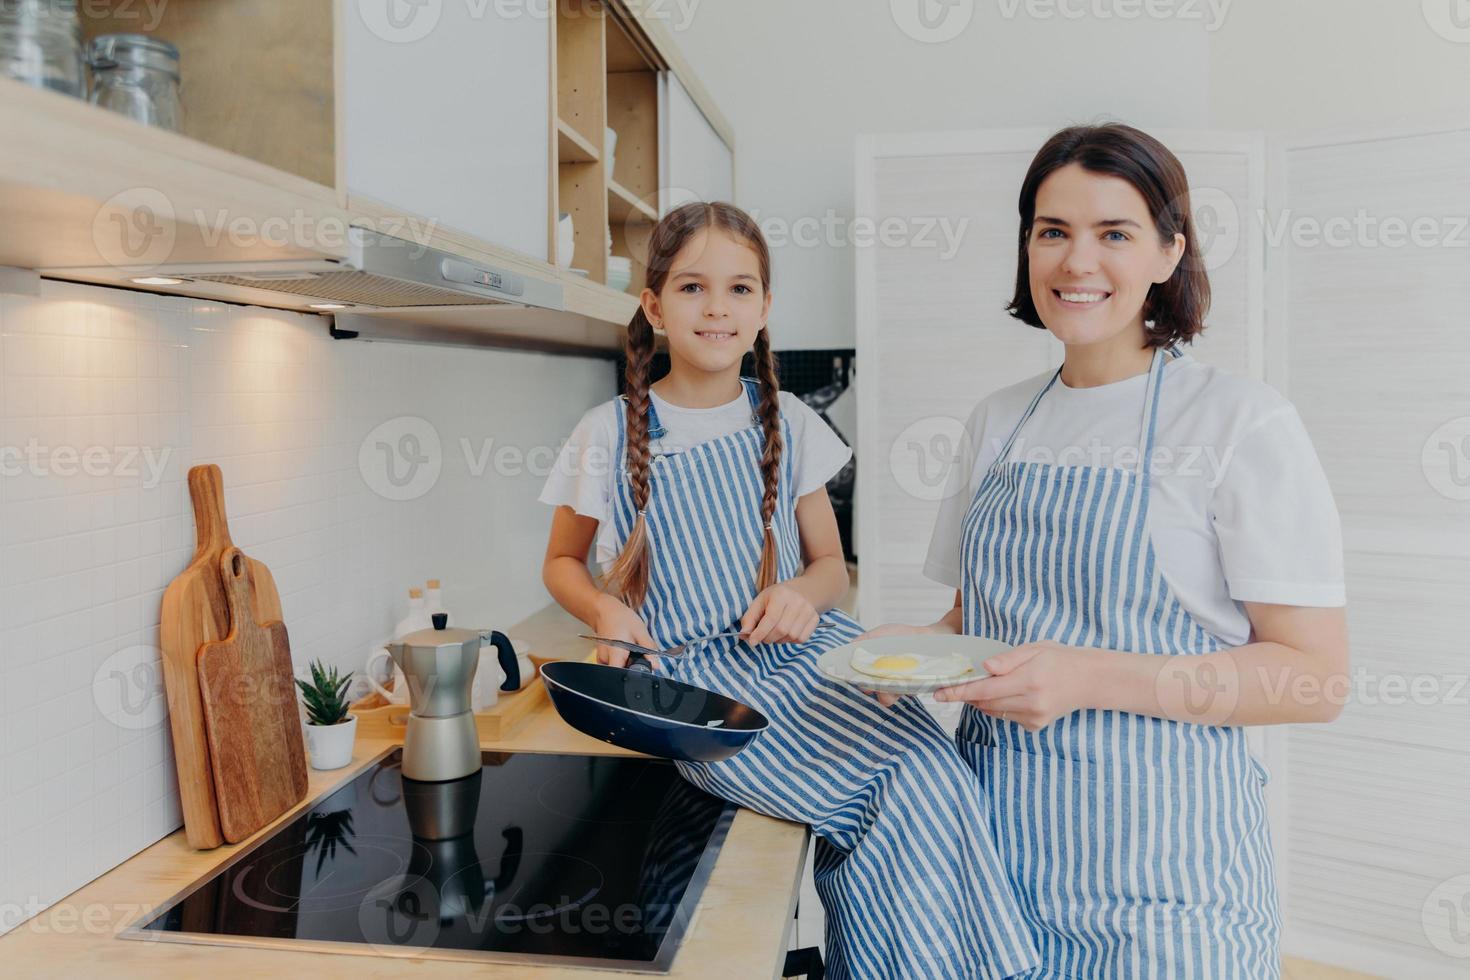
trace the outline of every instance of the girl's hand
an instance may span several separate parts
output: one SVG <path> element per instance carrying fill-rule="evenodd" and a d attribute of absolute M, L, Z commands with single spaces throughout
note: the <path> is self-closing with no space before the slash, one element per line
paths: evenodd
<path fill-rule="evenodd" d="M 1049 641 L 1021 645 L 983 662 L 991 676 L 938 690 L 934 698 L 940 702 L 964 702 L 991 716 L 1020 723 L 1027 731 L 1036 731 L 1077 710 L 1093 706 L 1089 701 L 1091 659 L 1087 655 L 1089 648 L 1069 646 Z"/>
<path fill-rule="evenodd" d="M 907 635 L 931 633 L 937 632 L 932 626 L 922 626 L 899 623 L 891 623 L 881 625 L 858 636 L 851 642 L 855 643 L 863 640 L 892 635 Z M 903 695 L 874 691 L 863 689 L 863 693 L 873 696 L 885 707 L 892 707 Z"/>
<path fill-rule="evenodd" d="M 819 622 L 820 616 L 811 602 L 799 591 L 787 583 L 776 583 L 758 594 L 740 620 L 740 631 L 747 634 L 746 642 L 753 645 L 765 642 L 777 643 L 804 642 L 809 639 Z"/>
<path fill-rule="evenodd" d="M 644 623 L 634 611 L 616 597 L 605 594 L 599 598 L 593 629 L 596 635 L 639 644 L 648 647 L 656 647 Z M 596 648 L 597 662 L 618 667 L 625 667 L 630 655 L 628 651 L 598 643 Z"/>

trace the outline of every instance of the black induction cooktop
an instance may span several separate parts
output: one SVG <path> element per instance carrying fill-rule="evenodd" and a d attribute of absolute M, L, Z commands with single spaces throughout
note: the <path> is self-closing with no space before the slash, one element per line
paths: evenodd
<path fill-rule="evenodd" d="M 644 758 L 484 752 L 481 771 L 459 780 L 429 783 L 401 778 L 401 749 L 393 748 L 343 786 L 175 897 L 154 915 L 120 935 L 129 938 L 537 965 L 580 966 L 655 973 L 668 971 L 736 808 L 686 783 L 669 762 Z"/>

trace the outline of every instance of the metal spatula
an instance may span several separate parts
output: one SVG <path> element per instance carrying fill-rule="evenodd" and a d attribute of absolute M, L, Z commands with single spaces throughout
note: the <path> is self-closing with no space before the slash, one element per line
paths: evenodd
<path fill-rule="evenodd" d="M 653 655 L 664 656 L 676 656 L 683 653 L 690 645 L 728 636 L 739 636 L 740 632 L 728 632 L 700 638 L 662 650 L 645 646 L 629 641 L 618 640 L 587 634 L 579 634 L 580 637 L 610 646 L 647 656 Z"/>
<path fill-rule="evenodd" d="M 578 634 L 582 638 L 592 640 L 610 646 L 645 655 L 676 656 L 685 652 L 689 647 L 722 638 L 747 635 L 747 631 L 733 630 L 696 638 L 663 650 L 656 649 L 627 641 L 618 640 L 586 634 Z M 824 623 L 817 626 L 813 631 L 813 635 L 830 627 L 831 624 Z"/>

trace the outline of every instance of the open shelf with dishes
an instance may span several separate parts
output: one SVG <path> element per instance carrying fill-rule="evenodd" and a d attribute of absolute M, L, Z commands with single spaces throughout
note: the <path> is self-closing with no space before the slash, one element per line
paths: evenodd
<path fill-rule="evenodd" d="M 645 282 L 646 243 L 659 215 L 660 75 L 667 67 L 650 40 L 618 6 L 598 0 L 559 0 L 555 22 L 555 134 L 556 168 L 551 211 L 552 262 L 585 273 L 588 279 L 637 296 Z M 570 237 L 560 226 L 571 223 Z"/>

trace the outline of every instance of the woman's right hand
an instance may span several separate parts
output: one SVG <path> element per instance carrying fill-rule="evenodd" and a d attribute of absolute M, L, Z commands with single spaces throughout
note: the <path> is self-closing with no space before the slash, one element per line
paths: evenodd
<path fill-rule="evenodd" d="M 624 603 L 613 596 L 605 594 L 600 598 L 592 630 L 596 635 L 639 644 L 651 648 L 656 646 L 644 623 L 634 611 Z M 624 668 L 630 656 L 629 651 L 599 643 L 596 648 L 598 663 Z"/>
<path fill-rule="evenodd" d="M 907 635 L 931 633 L 938 632 L 933 626 L 922 626 L 900 623 L 890 623 L 879 626 L 860 635 L 850 642 L 855 643 L 863 640 L 892 635 Z M 884 707 L 892 707 L 903 695 L 865 690 L 864 693 L 876 698 Z"/>

